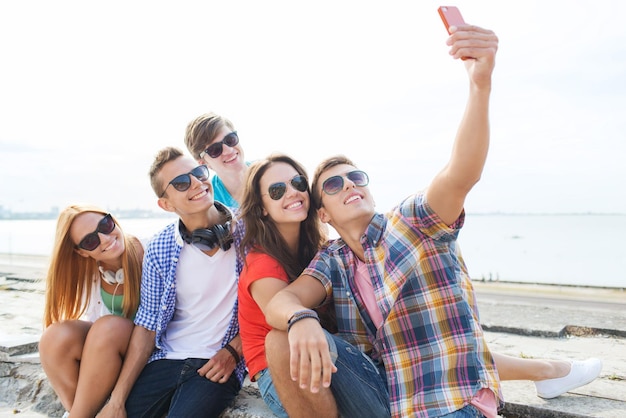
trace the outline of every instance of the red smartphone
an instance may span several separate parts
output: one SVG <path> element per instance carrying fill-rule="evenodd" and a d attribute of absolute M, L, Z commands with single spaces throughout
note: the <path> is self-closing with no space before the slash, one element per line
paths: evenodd
<path fill-rule="evenodd" d="M 449 34 L 449 27 L 454 26 L 465 25 L 465 22 L 458 8 L 454 6 L 441 6 L 438 8 L 438 12 Z"/>

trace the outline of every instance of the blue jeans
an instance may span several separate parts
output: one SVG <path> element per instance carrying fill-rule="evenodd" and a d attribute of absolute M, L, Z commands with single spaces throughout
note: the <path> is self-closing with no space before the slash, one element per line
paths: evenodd
<path fill-rule="evenodd" d="M 273 414 L 280 418 L 288 418 L 288 415 L 284 409 L 276 391 L 276 389 L 273 383 L 269 368 L 266 368 L 260 372 L 259 371 L 260 376 L 257 382 L 258 387 L 262 398 Z"/>
<path fill-rule="evenodd" d="M 332 375 L 330 389 L 334 396 L 341 417 L 358 417 L 362 416 L 383 417 L 390 417 L 390 410 L 386 379 L 383 370 L 379 370 L 368 356 L 341 338 L 324 331 L 328 342 L 331 356 L 338 370 Z M 288 416 L 279 399 L 268 368 L 262 370 L 258 382 L 259 390 L 264 401 L 275 415 L 281 418 L 287 418 Z"/>
<path fill-rule="evenodd" d="M 234 372 L 227 382 L 223 384 L 213 382 L 198 374 L 197 370 L 209 360 L 205 359 L 190 358 L 185 360 L 172 360 L 164 359 L 154 361 L 146 365 L 134 385 L 126 402 L 126 409 L 128 418 L 141 417 L 160 417 L 166 415 L 170 418 L 181 417 L 217 417 L 234 399 L 241 387 Z"/>
<path fill-rule="evenodd" d="M 464 408 L 445 415 L 440 418 L 483 418 L 485 417 L 483 413 L 471 404 L 467 404 Z"/>
<path fill-rule="evenodd" d="M 390 409 L 386 378 L 383 367 L 378 368 L 369 357 L 358 349 L 341 338 L 331 334 L 325 331 L 331 354 L 338 371 L 332 375 L 331 390 L 335 398 L 340 415 L 344 417 L 355 417 L 366 416 L 379 417 L 390 417 Z"/>

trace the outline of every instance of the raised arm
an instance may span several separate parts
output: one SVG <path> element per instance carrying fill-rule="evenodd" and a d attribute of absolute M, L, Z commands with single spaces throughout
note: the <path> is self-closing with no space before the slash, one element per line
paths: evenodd
<path fill-rule="evenodd" d="M 486 159 L 490 140 L 489 123 L 489 100 L 491 89 L 491 77 L 495 64 L 495 57 L 498 46 L 498 39 L 492 31 L 469 25 L 463 25 L 455 29 L 447 42 L 450 47 L 450 54 L 456 59 L 462 58 L 469 77 L 469 96 L 464 114 L 457 132 L 449 162 L 435 177 L 426 191 L 426 201 L 445 223 L 450 224 L 456 220 L 462 211 L 465 199 L 469 191 L 479 181 Z"/>

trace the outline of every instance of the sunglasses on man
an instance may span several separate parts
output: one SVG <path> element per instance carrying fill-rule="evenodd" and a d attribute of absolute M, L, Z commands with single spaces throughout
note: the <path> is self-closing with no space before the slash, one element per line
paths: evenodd
<path fill-rule="evenodd" d="M 187 173 L 177 176 L 172 180 L 168 184 L 159 197 L 163 197 L 170 184 L 178 191 L 183 192 L 189 189 L 191 185 L 191 176 L 193 176 L 202 182 L 205 181 L 209 178 L 209 168 L 205 165 L 200 165 Z"/>
<path fill-rule="evenodd" d="M 287 188 L 287 184 L 284 182 L 277 182 L 270 185 L 268 189 L 268 194 L 272 200 L 278 200 L 282 198 L 286 192 Z M 308 183 L 306 177 L 302 175 L 297 175 L 289 180 L 289 184 L 296 190 L 300 192 L 305 192 L 308 188 Z"/>
<path fill-rule="evenodd" d="M 324 181 L 322 185 L 322 189 L 326 194 L 331 195 L 337 194 L 338 192 L 342 190 L 344 186 L 344 176 L 337 175 L 328 178 Z M 359 170 L 355 170 L 347 173 L 345 177 L 352 182 L 357 186 L 362 187 L 369 185 L 369 178 L 367 174 L 363 171 Z"/>
<path fill-rule="evenodd" d="M 96 249 L 101 243 L 98 233 L 109 235 L 115 228 L 115 223 L 113 219 L 111 214 L 106 214 L 103 218 L 98 224 L 96 230 L 84 236 L 82 240 L 80 241 L 76 247 L 88 251 L 92 251 Z"/>
<path fill-rule="evenodd" d="M 204 155 L 207 155 L 212 158 L 218 158 L 222 153 L 224 144 L 230 147 L 235 147 L 239 143 L 239 139 L 236 130 L 226 135 L 221 141 L 213 143 L 200 153 L 200 158 L 204 158 Z"/>

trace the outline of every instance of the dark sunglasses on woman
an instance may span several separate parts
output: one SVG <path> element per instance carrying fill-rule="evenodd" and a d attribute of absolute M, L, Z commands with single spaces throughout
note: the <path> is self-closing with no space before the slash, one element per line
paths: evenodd
<path fill-rule="evenodd" d="M 224 144 L 230 147 L 235 147 L 239 143 L 239 139 L 236 130 L 226 135 L 221 141 L 213 143 L 200 153 L 200 158 L 204 158 L 204 155 L 208 155 L 212 158 L 218 158 L 222 153 Z"/>
<path fill-rule="evenodd" d="M 344 176 L 336 175 L 328 178 L 324 181 L 322 185 L 322 189 L 325 193 L 329 195 L 333 195 L 337 193 L 343 189 L 344 185 Z M 347 173 L 345 177 L 352 182 L 357 186 L 361 187 L 369 185 L 369 180 L 368 175 L 363 171 L 359 170 L 355 170 Z"/>
<path fill-rule="evenodd" d="M 98 233 L 109 235 L 115 228 L 115 223 L 111 215 L 112 214 L 106 214 L 103 219 L 99 222 L 95 231 L 85 235 L 76 247 L 88 251 L 92 251 L 96 249 L 101 243 Z"/>
<path fill-rule="evenodd" d="M 268 189 L 268 194 L 272 200 L 278 200 L 282 198 L 286 192 L 287 188 L 287 184 L 284 182 L 278 182 L 270 185 Z M 295 175 L 290 181 L 289 179 L 289 184 L 296 190 L 300 192 L 305 192 L 308 188 L 308 183 L 306 177 L 302 175 Z"/>
<path fill-rule="evenodd" d="M 163 191 L 160 197 L 164 196 L 168 186 L 171 185 L 178 191 L 184 192 L 184 191 L 188 190 L 191 185 L 191 177 L 192 175 L 200 181 L 206 181 L 209 177 L 209 168 L 205 165 L 200 165 L 189 172 L 175 177 L 173 180 L 171 180 Z"/>

